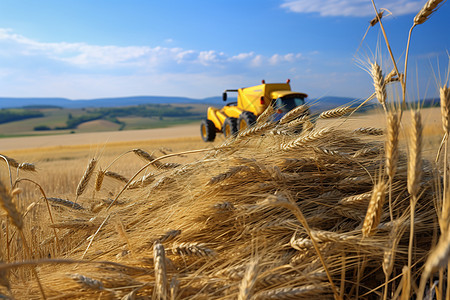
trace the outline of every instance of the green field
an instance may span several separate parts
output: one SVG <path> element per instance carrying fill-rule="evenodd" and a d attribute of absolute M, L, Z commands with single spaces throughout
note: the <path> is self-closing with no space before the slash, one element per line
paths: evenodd
<path fill-rule="evenodd" d="M 115 108 L 83 109 L 49 108 L 35 109 L 44 114 L 44 117 L 39 117 L 2 123 L 0 125 L 0 137 L 8 137 L 50 135 L 73 133 L 105 131 L 130 130 L 160 128 L 167 127 L 195 122 L 205 117 L 207 106 L 203 105 L 183 105 L 148 105 L 137 107 Z M 70 127 L 68 126 L 68 119 L 76 120 L 77 125 Z M 35 127 L 48 127 L 51 130 L 36 130 Z"/>

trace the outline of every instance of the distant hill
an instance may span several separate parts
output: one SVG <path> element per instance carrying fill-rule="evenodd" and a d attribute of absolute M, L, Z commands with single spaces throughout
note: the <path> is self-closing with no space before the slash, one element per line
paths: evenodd
<path fill-rule="evenodd" d="M 88 108 L 111 107 L 132 106 L 144 104 L 200 104 L 217 103 L 221 101 L 221 97 L 214 97 L 203 99 L 195 99 L 184 97 L 147 96 L 134 96 L 132 97 L 102 98 L 83 100 L 73 100 L 65 98 L 14 98 L 0 97 L 0 108 L 14 108 L 34 106 L 56 106 L 66 108 Z"/>
<path fill-rule="evenodd" d="M 16 98 L 0 97 L 0 108 L 37 108 L 50 107 L 73 108 L 91 108 L 132 106 L 146 104 L 200 104 L 220 106 L 225 104 L 222 100 L 222 96 L 203 98 L 205 99 L 196 99 L 185 97 L 151 96 L 134 96 L 130 97 L 103 98 L 83 100 L 73 100 L 65 98 Z M 314 103 L 314 110 L 324 110 L 334 108 L 338 106 L 350 103 L 353 99 L 342 97 L 324 97 L 319 99 L 308 99 L 308 103 Z M 231 98 L 226 102 L 232 102 L 236 100 Z"/>

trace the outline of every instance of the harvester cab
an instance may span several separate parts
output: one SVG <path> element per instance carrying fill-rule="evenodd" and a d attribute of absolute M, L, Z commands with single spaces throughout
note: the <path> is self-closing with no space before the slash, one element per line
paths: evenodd
<path fill-rule="evenodd" d="M 216 134 L 222 132 L 226 138 L 239 132 L 255 124 L 258 117 L 266 110 L 268 106 L 273 106 L 274 112 L 270 119 L 274 122 L 279 121 L 285 114 L 294 108 L 305 103 L 306 94 L 291 91 L 290 80 L 285 83 L 266 83 L 263 79 L 262 84 L 251 87 L 236 89 L 228 89 L 223 92 L 223 100 L 227 101 L 229 92 L 237 92 L 237 102 L 228 103 L 220 109 L 213 107 L 209 107 L 207 111 L 207 118 L 201 122 L 201 136 L 204 141 L 214 141 Z"/>

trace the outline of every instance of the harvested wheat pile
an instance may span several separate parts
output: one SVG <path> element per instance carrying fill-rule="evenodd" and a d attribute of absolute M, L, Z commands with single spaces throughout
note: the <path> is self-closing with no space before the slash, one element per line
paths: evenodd
<path fill-rule="evenodd" d="M 42 292 L 49 298 L 94 299 L 147 299 L 247 299 L 358 298 L 381 298 L 387 277 L 389 294 L 401 293 L 403 269 L 408 263 L 408 252 L 411 196 L 408 192 L 406 155 L 400 153 L 395 162 L 396 169 L 391 185 L 385 172 L 386 162 L 383 143 L 369 135 L 361 137 L 364 131 L 347 132 L 330 128 L 316 129 L 312 124 L 300 134 L 294 134 L 288 123 L 277 127 L 265 126 L 227 141 L 222 146 L 208 151 L 202 159 L 184 165 L 168 164 L 139 149 L 132 151 L 156 166 L 151 172 L 147 169 L 131 179 L 121 192 L 108 199 L 106 180 L 124 181 L 119 174 L 104 176 L 107 170 L 96 169 L 97 181 L 86 182 L 86 173 L 79 184 L 86 192 L 77 191 L 81 206 L 61 199 L 52 199 L 54 223 L 35 224 L 35 231 L 46 232 L 46 236 L 29 241 L 33 246 L 34 258 L 53 257 L 20 267 L 9 267 L 10 293 L 17 298 L 38 298 Z M 415 211 L 412 277 L 418 279 L 428 253 L 436 242 L 438 232 L 436 207 L 440 202 L 435 190 L 436 178 L 429 163 L 422 162 L 421 178 L 415 183 L 418 195 Z M 41 288 L 32 273 L 25 282 L 14 279 L 15 273 L 35 269 Z M 95 165 L 91 160 L 86 172 L 91 173 Z M 57 231 L 58 241 L 53 238 Z"/>

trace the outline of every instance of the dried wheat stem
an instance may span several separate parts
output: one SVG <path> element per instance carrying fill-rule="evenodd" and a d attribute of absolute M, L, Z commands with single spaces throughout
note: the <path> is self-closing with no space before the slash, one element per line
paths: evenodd
<path fill-rule="evenodd" d="M 347 107 L 342 107 L 333 109 L 323 112 L 319 115 L 319 118 L 323 119 L 334 118 L 338 118 L 350 112 L 353 112 L 355 109 L 350 106 L 345 106 Z"/>
<path fill-rule="evenodd" d="M 154 268 L 155 272 L 155 285 L 156 299 L 160 299 L 163 300 L 167 299 L 167 279 L 165 251 L 163 245 L 158 242 L 155 242 L 153 249 Z"/>
<path fill-rule="evenodd" d="M 414 26 L 417 25 L 423 24 L 431 15 L 434 12 L 438 9 L 438 5 L 444 0 L 428 0 L 427 2 L 417 14 L 414 19 Z"/>
<path fill-rule="evenodd" d="M 96 163 L 97 165 L 97 161 L 94 157 L 89 163 L 77 187 L 76 191 L 76 195 L 77 199 L 80 195 L 82 195 L 86 188 L 93 173 L 95 169 Z"/>
<path fill-rule="evenodd" d="M 288 199 L 281 195 L 275 196 L 276 195 L 271 195 L 264 200 L 260 205 L 267 205 L 283 207 L 289 209 L 295 216 L 304 227 L 312 242 L 315 250 L 324 269 L 335 298 L 338 300 L 342 299 L 335 285 L 330 273 L 326 262 L 322 253 L 321 252 L 317 242 L 312 236 L 311 230 L 305 217 L 300 209 L 296 204 L 292 203 L 294 201 Z"/>
<path fill-rule="evenodd" d="M 366 237 L 372 236 L 375 232 L 377 227 L 380 222 L 382 211 L 383 206 L 385 198 L 385 190 L 386 186 L 384 182 L 379 182 L 374 186 L 371 198 L 363 224 L 362 229 L 363 236 Z"/>
<path fill-rule="evenodd" d="M 173 276 L 170 285 L 170 300 L 174 300 L 178 299 L 179 290 L 180 286 L 180 284 L 176 276 Z"/>
<path fill-rule="evenodd" d="M 249 300 L 251 299 L 253 295 L 253 291 L 256 281 L 258 274 L 259 267 L 258 265 L 258 261 L 256 260 L 252 260 L 249 264 L 246 269 L 245 274 L 241 282 L 239 290 L 238 300 Z"/>

